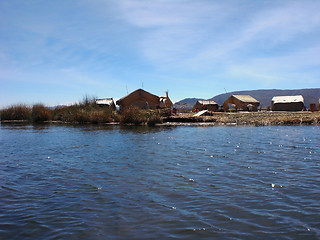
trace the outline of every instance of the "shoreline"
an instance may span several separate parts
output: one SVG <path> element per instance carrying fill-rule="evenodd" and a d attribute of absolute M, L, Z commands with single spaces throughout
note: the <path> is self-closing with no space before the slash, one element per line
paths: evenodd
<path fill-rule="evenodd" d="M 163 122 L 155 125 L 160 126 L 229 126 L 262 126 L 285 125 L 291 126 L 292 125 L 320 125 L 320 112 L 237 112 L 233 113 L 219 112 L 215 112 L 208 116 L 204 116 L 194 117 L 192 113 L 177 114 L 162 118 Z M 118 122 L 102 123 L 80 123 L 64 121 L 42 121 L 35 124 L 50 124 L 87 125 L 136 125 L 134 124 L 126 124 Z M 0 123 L 7 124 L 34 124 L 31 122 L 23 120 L 4 120 Z"/>
<path fill-rule="evenodd" d="M 164 123 L 169 123 L 182 122 L 179 120 L 183 119 L 182 123 L 198 123 L 201 125 L 233 126 L 260 126 L 283 125 L 320 125 L 320 112 L 241 112 L 231 113 L 221 112 L 212 113 L 212 116 L 205 116 L 195 117 L 191 114 L 180 114 L 173 116 L 168 117 Z"/>

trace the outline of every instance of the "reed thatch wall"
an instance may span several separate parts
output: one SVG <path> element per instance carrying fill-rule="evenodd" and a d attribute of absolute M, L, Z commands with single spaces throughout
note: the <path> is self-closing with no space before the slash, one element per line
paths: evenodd
<path fill-rule="evenodd" d="M 248 95 L 232 95 L 223 103 L 223 107 L 225 111 L 228 111 L 229 109 L 229 104 L 234 104 L 235 106 L 235 110 L 256 111 L 258 110 L 258 106 L 260 105 L 259 101 L 252 97 Z"/>

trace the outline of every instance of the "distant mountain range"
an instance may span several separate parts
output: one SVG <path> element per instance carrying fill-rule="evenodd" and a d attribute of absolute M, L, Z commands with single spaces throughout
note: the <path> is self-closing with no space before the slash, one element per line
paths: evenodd
<path fill-rule="evenodd" d="M 302 95 L 304 98 L 304 102 L 307 107 L 312 103 L 318 104 L 320 96 L 320 88 L 314 88 L 312 89 L 306 89 L 284 90 L 275 89 L 265 90 L 259 90 L 241 91 L 237 91 L 221 94 L 213 97 L 207 100 L 213 100 L 220 105 L 222 105 L 224 101 L 232 95 L 249 95 L 260 101 L 260 105 L 263 107 L 267 107 L 271 105 L 271 99 L 275 96 L 279 96 Z M 173 104 L 175 108 L 192 108 L 194 104 L 195 104 L 197 100 L 204 100 L 197 98 L 187 98 Z"/>

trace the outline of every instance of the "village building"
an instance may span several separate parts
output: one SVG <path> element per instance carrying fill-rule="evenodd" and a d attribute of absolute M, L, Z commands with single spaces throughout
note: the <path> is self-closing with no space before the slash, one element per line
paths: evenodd
<path fill-rule="evenodd" d="M 304 104 L 304 99 L 302 95 L 297 95 L 295 96 L 276 96 L 272 98 L 271 105 L 271 110 L 274 111 L 299 111 L 303 110 Z"/>
<path fill-rule="evenodd" d="M 198 100 L 195 104 L 192 109 L 193 112 L 198 111 L 206 110 L 211 111 L 218 111 L 219 107 L 217 103 L 215 101 L 211 100 Z"/>
<path fill-rule="evenodd" d="M 257 111 L 260 104 L 258 100 L 257 100 L 251 96 L 247 95 L 232 95 L 223 103 L 223 107 L 225 111 L 235 110 L 250 111 Z"/>
<path fill-rule="evenodd" d="M 159 98 L 160 102 L 160 109 L 164 109 L 166 108 L 171 109 L 173 105 L 173 104 L 168 95 L 168 93 L 166 90 L 166 96 L 161 96 L 159 97 L 160 99 Z"/>
<path fill-rule="evenodd" d="M 120 108 L 120 111 L 130 107 L 136 107 L 140 109 L 160 109 L 171 108 L 173 104 L 172 103 L 168 96 L 168 92 L 166 92 L 166 96 L 164 97 L 160 97 L 150 93 L 142 89 L 138 89 L 124 97 L 118 100 L 116 103 Z"/>
<path fill-rule="evenodd" d="M 317 106 L 316 104 L 312 103 L 310 105 L 310 110 L 311 112 L 315 112 L 318 111 Z"/>
<path fill-rule="evenodd" d="M 116 110 L 116 106 L 114 102 L 113 98 L 104 98 L 102 99 L 96 99 L 95 102 L 98 106 L 104 107 L 108 107 L 109 109 Z"/>

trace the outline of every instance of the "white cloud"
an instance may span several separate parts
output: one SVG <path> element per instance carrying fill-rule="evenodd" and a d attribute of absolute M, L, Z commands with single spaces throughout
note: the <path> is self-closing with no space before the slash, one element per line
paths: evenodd
<path fill-rule="evenodd" d="M 96 89 L 100 96 L 103 91 L 118 92 L 112 97 L 120 97 L 125 90 L 126 85 L 133 90 L 141 86 L 141 82 L 155 91 L 167 85 L 164 90 L 171 87 L 172 91 L 184 82 L 183 93 L 191 95 L 195 88 L 199 92 L 209 92 L 208 88 L 202 89 L 197 86 L 216 87 L 239 90 L 243 87 L 238 79 L 254 85 L 250 88 L 257 88 L 261 86 L 284 86 L 276 82 L 295 84 L 309 83 L 315 87 L 320 76 L 319 68 L 320 42 L 320 2 L 310 0 L 302 1 L 294 0 L 272 1 L 229 0 L 223 1 L 199 0 L 123 0 L 119 1 L 105 0 L 80 1 L 72 4 L 68 1 L 40 2 L 11 1 L 0 2 L 0 8 L 5 10 L 0 17 L 0 81 L 8 85 L 21 81 L 35 85 L 41 83 L 60 88 L 92 90 Z M 190 94 L 186 93 L 189 87 Z"/>
<path fill-rule="evenodd" d="M 230 64 L 227 68 L 225 74 L 233 77 L 234 78 L 240 77 L 253 84 L 258 81 L 261 88 L 262 87 L 270 87 L 281 86 L 283 89 L 295 83 L 303 88 L 303 84 L 315 84 L 319 81 L 320 69 L 319 71 L 320 60 L 318 57 L 320 53 L 320 45 L 294 52 L 284 56 L 268 56 L 257 58 L 251 58 L 239 63 Z"/>
<path fill-rule="evenodd" d="M 256 58 L 265 51 L 264 55 L 280 54 L 274 50 L 282 44 L 288 43 L 292 45 L 287 51 L 292 52 L 300 51 L 299 47 L 304 47 L 302 37 L 306 34 L 310 34 L 319 39 L 320 19 L 318 12 L 320 8 L 320 3 L 311 1 L 301 1 L 263 2 L 263 9 L 260 2 L 253 4 L 249 1 L 242 4 L 235 1 L 228 1 L 221 3 L 209 1 L 124 1 L 120 6 L 126 20 L 135 27 L 140 28 L 143 34 L 139 45 L 141 53 L 146 60 L 152 63 L 158 68 L 178 68 L 196 71 L 207 71 L 217 65 L 227 65 L 235 61 L 247 61 Z M 249 11 L 245 8 L 249 6 Z"/>
<path fill-rule="evenodd" d="M 228 12 L 222 4 L 203 1 L 198 2 L 192 1 L 124 1 L 120 4 L 125 21 L 134 27 L 142 29 L 142 37 L 139 46 L 144 57 L 149 61 L 158 66 L 165 65 L 178 64 L 189 58 L 193 57 L 202 47 L 200 42 L 211 42 L 208 38 L 212 38 L 212 34 L 208 31 L 213 30 L 220 27 L 223 22 L 231 13 L 232 9 Z"/>
<path fill-rule="evenodd" d="M 320 17 L 318 13 L 319 12 L 320 4 L 319 2 L 300 2 L 290 1 L 285 4 L 278 3 L 281 6 L 276 6 L 275 8 L 264 11 L 260 11 L 257 15 L 253 14 L 252 23 L 243 32 L 241 42 L 247 42 L 260 39 L 263 39 L 268 41 L 277 43 L 278 42 L 287 41 L 299 35 L 314 31 L 314 30 L 319 31 L 320 23 Z"/>

